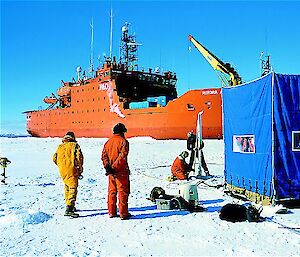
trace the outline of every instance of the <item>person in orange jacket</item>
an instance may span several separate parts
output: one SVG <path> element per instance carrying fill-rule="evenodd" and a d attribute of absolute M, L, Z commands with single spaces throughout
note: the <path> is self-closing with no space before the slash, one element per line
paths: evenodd
<path fill-rule="evenodd" d="M 77 194 L 78 180 L 81 175 L 83 171 L 83 155 L 81 151 L 80 147 L 75 138 L 75 134 L 70 131 L 65 134 L 62 140 L 62 144 L 58 146 L 57 150 L 53 156 L 53 162 L 57 165 L 59 169 L 60 175 L 64 183 L 65 200 L 67 207 L 66 206 L 65 216 L 79 217 L 79 216 L 75 211 L 75 205 Z"/>
<path fill-rule="evenodd" d="M 183 151 L 174 161 L 172 166 L 171 169 L 172 175 L 177 178 L 175 179 L 183 180 L 187 179 L 189 174 L 191 170 L 190 166 L 186 163 L 185 158 L 187 158 L 189 154 L 188 153 L 187 151 Z"/>
<path fill-rule="evenodd" d="M 108 207 L 108 213 L 110 218 L 117 217 L 117 195 L 118 197 L 118 206 L 121 220 L 129 219 L 131 215 L 128 211 L 128 199 L 130 191 L 130 185 L 129 176 L 130 172 L 127 159 L 129 151 L 129 142 L 125 139 L 125 134 L 127 130 L 124 124 L 119 123 L 114 126 L 113 131 L 113 135 L 104 145 L 101 158 L 105 169 L 108 177 L 108 197 L 107 201 Z"/>

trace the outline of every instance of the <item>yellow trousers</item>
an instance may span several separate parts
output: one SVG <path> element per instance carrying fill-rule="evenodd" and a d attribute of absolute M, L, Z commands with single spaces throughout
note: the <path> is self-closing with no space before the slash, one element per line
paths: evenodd
<path fill-rule="evenodd" d="M 72 188 L 68 186 L 65 184 L 64 190 L 65 192 L 65 197 L 66 205 L 71 206 L 75 206 L 76 199 L 77 195 L 77 186 L 76 188 Z"/>

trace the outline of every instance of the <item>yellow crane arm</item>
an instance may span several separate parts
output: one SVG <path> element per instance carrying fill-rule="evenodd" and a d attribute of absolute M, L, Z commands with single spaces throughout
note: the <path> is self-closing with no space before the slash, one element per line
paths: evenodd
<path fill-rule="evenodd" d="M 189 35 L 188 39 L 193 43 L 193 44 L 200 52 L 213 68 L 213 69 L 222 73 L 224 73 L 230 76 L 230 85 L 234 86 L 242 83 L 241 79 L 237 72 L 234 69 L 229 63 L 224 63 L 217 57 L 212 53 L 196 40 L 193 36 Z M 223 78 L 219 76 L 223 83 L 228 84 L 227 80 L 226 83 Z"/>

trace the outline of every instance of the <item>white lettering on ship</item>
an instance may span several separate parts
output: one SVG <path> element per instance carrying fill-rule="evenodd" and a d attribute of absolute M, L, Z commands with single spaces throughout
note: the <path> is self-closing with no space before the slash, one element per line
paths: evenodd
<path fill-rule="evenodd" d="M 108 82 L 104 82 L 106 83 L 101 83 L 99 86 L 99 90 L 108 90 L 110 86 Z"/>
<path fill-rule="evenodd" d="M 216 90 L 204 90 L 206 91 L 202 91 L 202 95 L 214 95 L 218 94 L 218 91 Z"/>

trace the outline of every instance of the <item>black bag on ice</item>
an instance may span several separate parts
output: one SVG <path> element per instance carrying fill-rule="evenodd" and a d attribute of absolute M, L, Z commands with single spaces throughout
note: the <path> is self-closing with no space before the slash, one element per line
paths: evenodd
<path fill-rule="evenodd" d="M 258 209 L 257 209 L 253 206 L 249 206 L 248 208 L 245 206 L 237 204 L 225 204 L 221 209 L 219 215 L 220 219 L 232 222 L 240 222 L 248 220 L 250 222 L 254 221 L 255 222 L 262 221 L 263 219 L 260 215 L 262 208 Z"/>

